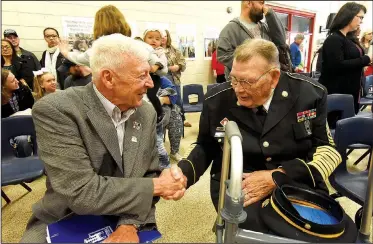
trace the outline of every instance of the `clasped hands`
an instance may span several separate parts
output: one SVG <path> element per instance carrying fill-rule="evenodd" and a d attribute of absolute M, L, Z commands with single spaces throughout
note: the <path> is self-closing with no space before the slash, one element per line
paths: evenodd
<path fill-rule="evenodd" d="M 274 170 L 265 170 L 255 171 L 251 173 L 243 173 L 242 189 L 244 196 L 244 208 L 256 202 L 261 200 L 271 194 L 275 188 L 275 184 L 272 178 L 272 173 L 276 171 L 281 171 L 279 172 L 286 173 L 281 169 Z"/>
<path fill-rule="evenodd" d="M 153 178 L 154 189 L 153 194 L 155 196 L 159 196 L 166 200 L 178 200 L 183 197 L 186 189 L 187 183 L 187 178 L 183 175 L 182 171 L 178 166 L 174 164 L 169 168 L 162 171 L 161 175 L 157 178 Z"/>

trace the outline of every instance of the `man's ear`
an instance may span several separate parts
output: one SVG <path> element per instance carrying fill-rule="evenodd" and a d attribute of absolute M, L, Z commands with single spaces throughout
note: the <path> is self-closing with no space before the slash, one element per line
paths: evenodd
<path fill-rule="evenodd" d="M 280 69 L 274 69 L 271 73 L 272 80 L 271 83 L 271 88 L 274 88 L 272 89 L 276 88 L 277 85 L 279 81 L 280 77 L 281 74 Z"/>
<path fill-rule="evenodd" d="M 102 69 L 100 72 L 100 78 L 103 85 L 104 83 L 104 86 L 108 89 L 112 89 L 114 84 L 113 75 L 111 71 L 110 70 Z"/>

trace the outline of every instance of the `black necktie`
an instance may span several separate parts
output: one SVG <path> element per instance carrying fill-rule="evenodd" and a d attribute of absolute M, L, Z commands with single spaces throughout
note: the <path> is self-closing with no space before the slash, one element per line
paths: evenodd
<path fill-rule="evenodd" d="M 263 106 L 259 106 L 258 108 L 257 106 L 257 111 L 256 113 L 257 117 L 260 121 L 263 126 L 267 115 L 267 113 L 264 107 Z"/>

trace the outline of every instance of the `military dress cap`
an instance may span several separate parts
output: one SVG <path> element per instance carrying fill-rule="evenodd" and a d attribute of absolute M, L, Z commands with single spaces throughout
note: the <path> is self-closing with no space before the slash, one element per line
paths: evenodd
<path fill-rule="evenodd" d="M 351 218 L 347 215 L 338 202 L 325 193 L 317 192 L 306 186 L 297 183 L 281 172 L 274 172 L 272 175 L 276 188 L 268 199 L 264 201 L 260 212 L 260 216 L 269 229 L 276 234 L 283 237 L 309 242 L 333 243 L 338 242 L 352 243 L 356 241 L 357 233 L 357 229 Z"/>

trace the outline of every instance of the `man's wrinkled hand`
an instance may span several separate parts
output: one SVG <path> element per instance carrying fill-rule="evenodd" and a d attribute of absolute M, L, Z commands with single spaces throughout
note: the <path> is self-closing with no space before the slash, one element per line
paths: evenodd
<path fill-rule="evenodd" d="M 251 173 L 243 173 L 243 177 L 244 179 L 242 183 L 242 187 L 244 196 L 244 207 L 247 207 L 249 205 L 261 200 L 270 194 L 275 189 L 275 184 L 272 178 L 272 173 L 277 170 L 262 170 L 260 171 L 255 171 Z"/>
<path fill-rule="evenodd" d="M 183 174 L 180 168 L 176 165 L 172 165 L 171 168 L 164 169 L 159 177 L 153 179 L 154 187 L 154 191 L 153 195 L 157 196 L 161 196 L 163 198 L 167 200 L 178 200 L 183 197 L 186 189 L 187 182 L 187 178 Z"/>
<path fill-rule="evenodd" d="M 108 238 L 103 241 L 103 243 L 139 243 L 139 237 L 138 237 L 136 228 L 132 225 L 120 225 Z"/>

